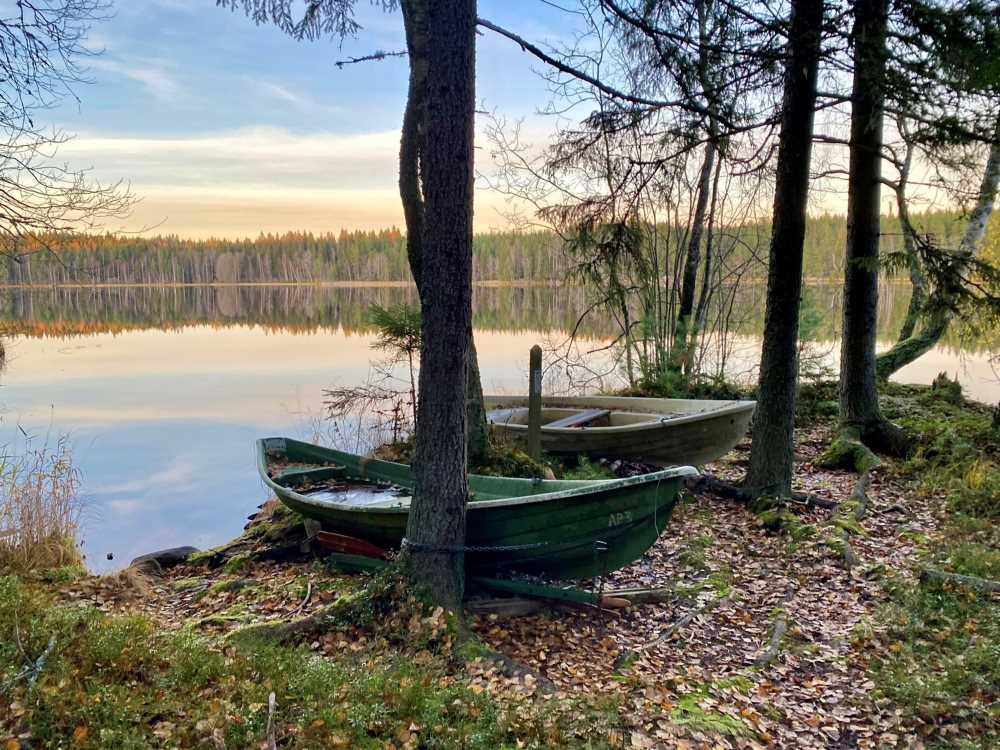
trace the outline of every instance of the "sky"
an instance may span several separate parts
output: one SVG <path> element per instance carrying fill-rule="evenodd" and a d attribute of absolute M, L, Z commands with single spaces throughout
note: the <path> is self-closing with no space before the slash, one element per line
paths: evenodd
<path fill-rule="evenodd" d="M 215 7 L 214 0 L 117 0 L 112 17 L 93 24 L 88 45 L 102 54 L 88 61 L 90 83 L 76 87 L 77 101 L 65 101 L 49 114 L 53 125 L 76 137 L 60 148 L 57 158 L 103 182 L 127 181 L 139 202 L 129 218 L 105 222 L 104 229 L 203 237 L 241 237 L 290 230 L 329 231 L 403 225 L 396 186 L 399 127 L 405 101 L 407 62 L 402 58 L 336 68 L 335 61 L 380 50 L 404 49 L 400 13 L 385 13 L 365 0 L 358 0 L 358 19 L 364 27 L 356 39 L 297 42 L 270 26 L 257 27 L 242 14 Z M 544 81 L 536 73 L 539 65 L 512 43 L 488 32 L 477 39 L 478 107 L 514 119 L 527 118 L 541 136 L 547 126 L 534 114 L 550 101 Z M 481 0 L 478 13 L 540 44 L 558 44 L 566 30 L 567 16 L 542 0 Z M 493 192 L 477 191 L 476 224 L 480 230 L 504 226 L 504 200 Z M 480 160 L 489 161 L 482 139 L 478 139 Z"/>

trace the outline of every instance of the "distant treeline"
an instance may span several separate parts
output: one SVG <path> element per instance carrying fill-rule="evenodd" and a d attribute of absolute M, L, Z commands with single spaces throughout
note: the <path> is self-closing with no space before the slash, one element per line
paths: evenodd
<path fill-rule="evenodd" d="M 22 245 L 20 261 L 8 260 L 8 283 L 18 285 L 98 284 L 198 284 L 410 281 L 404 235 L 396 228 L 380 230 L 317 234 L 293 231 L 280 235 L 263 234 L 255 239 L 235 240 L 219 239 L 193 240 L 170 236 L 147 238 L 116 235 L 91 235 L 66 239 L 49 237 L 44 245 Z M 495 232 L 479 234 L 474 238 L 475 280 L 536 281 L 565 281 L 574 266 L 556 235 L 540 232 Z M 808 221 L 805 272 L 811 278 L 836 278 L 841 275 L 847 224 L 843 216 L 820 216 Z M 934 235 L 941 244 L 956 245 L 964 224 L 956 212 L 934 212 L 915 216 L 921 231 Z M 770 225 L 757 224 L 722 230 L 722 236 L 738 236 L 737 252 L 766 260 Z M 898 222 L 887 216 L 883 222 L 886 249 L 898 247 L 900 240 Z"/>

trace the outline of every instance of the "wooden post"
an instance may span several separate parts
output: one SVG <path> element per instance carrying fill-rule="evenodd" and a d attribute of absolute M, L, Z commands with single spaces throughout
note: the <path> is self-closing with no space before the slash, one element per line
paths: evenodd
<path fill-rule="evenodd" d="M 541 457 L 541 443 L 540 439 L 541 419 L 542 365 L 542 351 L 540 345 L 534 345 L 530 351 L 529 374 L 529 407 L 528 430 L 528 454 L 537 462 Z"/>

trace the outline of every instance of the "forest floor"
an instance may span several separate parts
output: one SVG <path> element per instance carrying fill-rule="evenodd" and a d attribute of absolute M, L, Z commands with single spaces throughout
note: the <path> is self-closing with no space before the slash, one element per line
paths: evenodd
<path fill-rule="evenodd" d="M 858 523 L 848 523 L 834 510 L 794 502 L 786 510 L 795 520 L 777 529 L 744 503 L 706 492 L 687 495 L 677 507 L 667 531 L 642 560 L 607 577 L 602 587 L 664 589 L 663 601 L 612 611 L 557 606 L 517 617 L 470 615 L 470 626 L 482 643 L 524 667 L 514 670 L 454 642 L 441 612 L 355 610 L 293 651 L 301 669 L 317 661 L 338 666 L 312 686 L 268 671 L 238 638 L 247 626 L 305 618 L 337 601 L 355 601 L 371 588 L 368 576 L 343 574 L 323 563 L 252 562 L 241 556 L 214 570 L 200 565 L 180 565 L 151 580 L 128 573 L 108 578 L 85 577 L 55 583 L 57 609 L 86 603 L 119 622 L 143 622 L 138 638 L 183 638 L 186 646 L 170 645 L 160 660 L 176 661 L 175 650 L 204 649 L 203 660 L 223 659 L 218 674 L 163 676 L 174 667 L 144 663 L 118 669 L 131 684 L 156 685 L 148 700 L 188 689 L 204 698 L 196 709 L 177 695 L 151 715 L 145 703 L 128 709 L 144 723 L 145 740 L 163 747 L 242 747 L 241 738 L 261 747 L 490 747 L 761 748 L 995 747 L 1000 729 L 1000 606 L 996 593 L 919 580 L 925 566 L 992 579 L 1000 577 L 997 528 L 997 421 L 985 407 L 896 386 L 886 398 L 885 410 L 918 436 L 918 450 L 907 462 L 887 463 L 873 472 L 867 512 Z M 111 746 L 93 741 L 98 716 L 83 693 L 58 721 L 39 724 L 39 707 L 16 685 L 13 692 L 0 690 L 0 738 L 10 749 L 37 746 L 17 731 L 30 725 L 37 736 L 70 736 L 72 746 Z M 797 489 L 840 503 L 850 498 L 857 476 L 820 468 L 815 461 L 833 437 L 834 422 L 815 417 L 797 431 Z M 749 442 L 705 470 L 723 479 L 738 480 L 746 465 Z M 95 681 L 101 656 L 72 667 Z M 268 693 L 277 692 L 277 708 L 268 708 Z M 46 639 L 36 634 L 35 659 Z M 324 706 L 319 690 L 336 695 Z M 845 562 L 843 539 L 855 554 Z"/>

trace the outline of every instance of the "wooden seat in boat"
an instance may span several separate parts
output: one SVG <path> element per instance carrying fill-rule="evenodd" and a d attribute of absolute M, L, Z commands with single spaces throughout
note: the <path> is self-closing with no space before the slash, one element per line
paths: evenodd
<path fill-rule="evenodd" d="M 567 428 L 584 427 L 599 419 L 610 415 L 610 410 L 602 409 L 592 409 L 576 413 L 555 421 L 544 424 L 545 428 Z"/>

